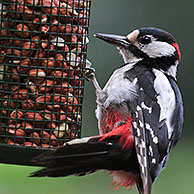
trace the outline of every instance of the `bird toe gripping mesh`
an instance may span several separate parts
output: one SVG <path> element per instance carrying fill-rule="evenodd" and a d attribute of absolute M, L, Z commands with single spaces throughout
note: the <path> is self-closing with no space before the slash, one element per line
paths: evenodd
<path fill-rule="evenodd" d="M 0 133 L 0 147 L 1 157 L 0 162 L 4 162 L 24 164 L 30 164 L 30 158 L 46 149 L 51 149 L 61 145 L 68 140 L 80 137 L 81 127 L 81 115 L 84 81 L 84 70 L 86 59 L 86 51 L 88 40 L 88 28 L 90 5 L 90 0 L 1 0 L 0 31 Z"/>

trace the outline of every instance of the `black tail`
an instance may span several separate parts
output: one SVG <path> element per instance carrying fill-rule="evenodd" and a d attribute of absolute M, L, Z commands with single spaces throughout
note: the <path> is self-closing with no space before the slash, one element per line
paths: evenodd
<path fill-rule="evenodd" d="M 115 136 L 110 138 L 103 141 L 98 140 L 102 137 L 84 138 L 79 140 L 75 140 L 71 141 L 62 147 L 58 148 L 55 150 L 47 152 L 33 159 L 33 162 L 37 164 L 46 167 L 31 174 L 31 177 L 42 177 L 46 176 L 51 177 L 59 177 L 71 175 L 84 175 L 87 173 L 91 173 L 101 169 L 114 170 L 120 170 L 133 171 L 138 169 L 138 164 L 135 152 L 133 145 L 129 151 L 122 150 L 122 146 L 118 143 L 121 136 Z"/>

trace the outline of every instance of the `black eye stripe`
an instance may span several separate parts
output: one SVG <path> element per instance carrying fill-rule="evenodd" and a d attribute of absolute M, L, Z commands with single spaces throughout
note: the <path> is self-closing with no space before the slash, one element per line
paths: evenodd
<path fill-rule="evenodd" d="M 147 44 L 151 43 L 152 40 L 151 37 L 147 36 L 143 36 L 141 37 L 140 37 L 138 41 L 139 41 L 139 43 L 143 44 Z"/>

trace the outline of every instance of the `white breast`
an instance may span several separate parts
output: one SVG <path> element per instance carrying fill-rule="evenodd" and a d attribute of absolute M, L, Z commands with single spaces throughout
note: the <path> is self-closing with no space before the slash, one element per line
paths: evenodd
<path fill-rule="evenodd" d="M 175 94 L 167 78 L 161 71 L 154 69 L 153 68 L 153 72 L 156 76 L 156 78 L 154 82 L 154 88 L 158 95 L 157 98 L 159 104 L 161 108 L 160 117 L 160 121 L 166 120 L 166 122 L 168 129 L 168 134 L 169 138 L 171 137 L 173 130 L 170 123 L 172 118 L 176 103 Z"/>
<path fill-rule="evenodd" d="M 106 116 L 106 111 L 105 109 L 111 104 L 121 104 L 125 101 L 130 101 L 137 97 L 136 88 L 137 79 L 133 79 L 135 80 L 132 82 L 128 79 L 124 78 L 124 73 L 132 68 L 135 63 L 131 63 L 129 64 L 124 66 L 116 70 L 109 79 L 104 88 L 103 89 L 103 90 L 106 94 L 107 98 L 105 100 L 103 104 L 101 104 L 97 103 L 96 116 L 97 120 L 98 118 L 99 132 L 101 134 L 103 134 L 100 124 L 101 119 Z"/>
<path fill-rule="evenodd" d="M 114 72 L 105 86 L 103 90 L 104 91 L 106 92 L 107 96 L 107 98 L 104 104 L 104 106 L 105 108 L 109 106 L 111 103 L 115 104 L 119 104 L 125 101 L 130 101 L 137 97 L 136 90 L 136 84 L 137 80 L 135 78 L 133 82 L 132 82 L 128 79 L 124 78 L 124 73 L 132 68 L 133 64 L 128 64 L 118 69 Z"/>

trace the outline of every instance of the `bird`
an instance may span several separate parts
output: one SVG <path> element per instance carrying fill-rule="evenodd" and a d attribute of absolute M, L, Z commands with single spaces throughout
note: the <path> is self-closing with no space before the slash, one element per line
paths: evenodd
<path fill-rule="evenodd" d="M 139 194 L 151 194 L 152 190 L 152 185 L 168 161 L 170 151 L 176 145 L 182 134 L 183 116 L 183 103 L 181 93 L 177 83 L 177 69 L 181 59 L 181 53 L 177 42 L 173 35 L 166 31 L 155 27 L 144 27 L 134 30 L 125 36 L 101 33 L 95 33 L 96 37 L 116 47 L 124 60 L 124 64 L 119 66 L 112 74 L 102 90 L 96 78 L 94 69 L 89 65 L 86 69 L 86 78 L 93 83 L 96 91 L 96 116 L 98 121 L 99 135 L 71 140 L 55 150 L 48 151 L 34 158 L 33 162 L 42 166 L 43 168 L 31 174 L 30 177 L 61 177 L 71 175 L 75 175 L 82 176 L 100 170 L 106 170 L 113 178 L 113 184 L 118 188 L 122 187 L 131 188 L 136 184 Z"/>

